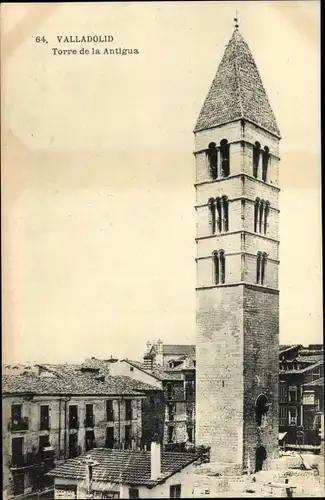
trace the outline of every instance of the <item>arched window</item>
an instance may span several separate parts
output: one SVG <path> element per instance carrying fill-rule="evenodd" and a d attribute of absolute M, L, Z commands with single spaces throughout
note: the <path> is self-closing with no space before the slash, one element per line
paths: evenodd
<path fill-rule="evenodd" d="M 262 285 L 264 285 L 265 277 L 266 266 L 267 260 L 267 256 L 266 252 L 257 251 L 257 255 L 256 266 L 256 283 Z"/>
<path fill-rule="evenodd" d="M 221 232 L 222 230 L 222 209 L 221 202 L 220 198 L 216 198 L 215 203 L 216 203 L 217 219 L 217 226 L 218 232 Z"/>
<path fill-rule="evenodd" d="M 220 250 L 219 255 L 220 273 L 220 280 L 221 284 L 224 284 L 225 282 L 225 258 L 224 251 L 222 250 Z"/>
<path fill-rule="evenodd" d="M 267 415 L 269 408 L 269 406 L 267 398 L 264 394 L 260 394 L 256 400 L 255 406 L 255 410 L 256 422 L 259 427 L 263 427 L 266 425 L 267 421 Z"/>
<path fill-rule="evenodd" d="M 230 172 L 230 160 L 229 155 L 230 145 L 229 145 L 227 140 L 223 138 L 220 143 L 221 164 L 221 170 L 223 177 L 228 177 Z"/>
<path fill-rule="evenodd" d="M 254 208 L 254 232 L 257 232 L 258 225 L 259 213 L 259 207 L 260 199 L 258 198 L 256 198 Z"/>
<path fill-rule="evenodd" d="M 256 278 L 256 283 L 259 284 L 260 284 L 261 271 L 261 267 L 262 253 L 260 251 L 257 253 L 257 257 Z"/>
<path fill-rule="evenodd" d="M 261 147 L 260 143 L 256 141 L 254 146 L 253 147 L 253 175 L 256 179 L 258 176 L 258 170 L 260 155 L 260 147 Z"/>
<path fill-rule="evenodd" d="M 264 210 L 264 202 L 265 201 L 261 200 L 259 206 L 259 231 L 261 234 L 262 230 L 262 225 Z"/>
<path fill-rule="evenodd" d="M 212 235 L 213 234 L 214 234 L 216 230 L 216 213 L 215 202 L 213 198 L 210 198 L 208 202 L 209 216 L 209 222 L 211 226 Z"/>
<path fill-rule="evenodd" d="M 269 154 L 269 148 L 266 146 L 265 146 L 263 151 L 262 162 L 262 179 L 265 183 L 267 180 L 267 175 L 269 160 L 270 155 Z"/>
<path fill-rule="evenodd" d="M 221 201 L 223 214 L 222 221 L 222 228 L 224 232 L 228 231 L 228 216 L 229 212 L 228 207 L 228 200 L 227 196 L 222 196 Z"/>
<path fill-rule="evenodd" d="M 268 225 L 267 221 L 269 213 L 270 205 L 268 201 L 265 202 L 264 217 L 264 234 L 268 233 L 267 232 Z"/>
<path fill-rule="evenodd" d="M 225 259 L 224 250 L 219 250 L 221 251 L 214 251 L 212 255 L 213 259 L 213 274 L 214 284 L 216 285 L 225 283 Z"/>
<path fill-rule="evenodd" d="M 219 284 L 219 278 L 220 280 L 219 271 L 219 261 L 218 252 L 216 251 L 214 252 L 213 253 L 213 270 L 214 284 L 217 285 Z"/>
<path fill-rule="evenodd" d="M 209 165 L 209 169 L 212 179 L 217 179 L 218 175 L 218 151 L 215 143 L 211 142 L 208 147 L 207 154 Z"/>
<path fill-rule="evenodd" d="M 261 284 L 264 285 L 265 273 L 266 271 L 267 255 L 265 252 L 262 254 L 261 271 Z"/>

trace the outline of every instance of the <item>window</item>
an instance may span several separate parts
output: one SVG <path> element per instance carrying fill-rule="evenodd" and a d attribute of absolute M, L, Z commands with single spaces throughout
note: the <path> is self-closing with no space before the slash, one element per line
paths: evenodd
<path fill-rule="evenodd" d="M 223 139 L 220 143 L 221 168 L 222 176 L 224 177 L 228 177 L 230 172 L 230 160 L 229 156 L 230 146 L 227 140 Z"/>
<path fill-rule="evenodd" d="M 225 251 L 221 250 L 219 251 L 215 251 L 213 254 L 213 276 L 214 284 L 216 285 L 225 283 L 225 257 L 224 252 Z"/>
<path fill-rule="evenodd" d="M 55 499 L 60 499 L 64 500 L 71 499 L 76 499 L 77 497 L 77 488 L 76 486 L 68 485 L 60 485 L 62 484 L 55 486 Z"/>
<path fill-rule="evenodd" d="M 255 408 L 256 422 L 258 426 L 259 427 L 263 427 L 266 425 L 267 421 L 267 415 L 269 407 L 268 404 L 267 399 L 265 395 L 261 394 L 257 399 L 256 401 Z"/>
<path fill-rule="evenodd" d="M 13 492 L 14 496 L 24 494 L 24 473 L 22 472 L 15 472 L 17 471 L 13 472 Z"/>
<path fill-rule="evenodd" d="M 132 429 L 131 425 L 125 425 L 125 444 L 127 449 L 131 448 L 132 440 Z"/>
<path fill-rule="evenodd" d="M 94 420 L 93 409 L 93 405 L 91 404 L 86 404 L 86 415 L 84 423 L 84 426 L 87 427 L 91 428 L 94 427 Z"/>
<path fill-rule="evenodd" d="M 257 197 L 254 204 L 254 232 L 264 233 L 265 234 L 267 233 L 268 225 L 268 218 L 270 210 L 270 203 L 267 201 L 261 200 Z"/>
<path fill-rule="evenodd" d="M 279 402 L 282 403 L 287 402 L 288 400 L 288 394 L 287 385 L 284 383 L 280 383 L 279 392 Z"/>
<path fill-rule="evenodd" d="M 150 407 L 153 408 L 155 407 L 155 397 L 154 395 L 150 395 L 149 399 Z"/>
<path fill-rule="evenodd" d="M 258 198 L 256 198 L 254 206 L 254 232 L 257 232 L 259 216 L 259 209 L 260 199 Z"/>
<path fill-rule="evenodd" d="M 211 227 L 211 231 L 213 235 L 214 234 L 216 230 L 216 211 L 215 202 L 212 198 L 208 200 L 209 218 L 209 222 Z"/>
<path fill-rule="evenodd" d="M 193 443 L 193 428 L 191 427 L 187 427 L 188 441 L 191 443 Z"/>
<path fill-rule="evenodd" d="M 297 400 L 297 387 L 295 386 L 289 386 L 289 402 L 296 402 Z"/>
<path fill-rule="evenodd" d="M 265 252 L 263 253 L 259 251 L 257 254 L 257 258 L 256 263 L 257 263 L 256 272 L 256 283 L 262 285 L 264 285 L 265 277 L 265 271 L 266 267 L 267 255 Z"/>
<path fill-rule="evenodd" d="M 85 433 L 85 451 L 88 451 L 96 447 L 95 436 L 94 431 L 92 430 L 87 430 Z"/>
<path fill-rule="evenodd" d="M 49 405 L 41 405 L 40 408 L 40 430 L 49 430 L 50 427 L 49 422 Z"/>
<path fill-rule="evenodd" d="M 168 432 L 167 430 L 168 434 L 167 439 L 168 439 L 168 443 L 172 443 L 173 439 L 173 430 L 174 430 L 172 425 L 169 425 L 168 428 Z"/>
<path fill-rule="evenodd" d="M 13 404 L 11 407 L 11 423 L 10 427 L 12 432 L 17 431 L 23 431 L 28 429 L 28 421 L 27 417 L 22 417 L 22 405 L 20 404 Z"/>
<path fill-rule="evenodd" d="M 72 434 L 69 434 L 69 445 L 68 443 L 69 449 L 69 458 L 73 458 L 78 456 L 78 434 L 76 433 Z"/>
<path fill-rule="evenodd" d="M 174 420 L 175 410 L 175 404 L 173 403 L 168 403 L 168 419 L 169 421 L 173 421 Z"/>
<path fill-rule="evenodd" d="M 173 388 L 171 384 L 172 383 L 167 383 L 166 388 L 166 393 L 167 399 L 172 399 L 174 394 Z"/>
<path fill-rule="evenodd" d="M 76 405 L 70 405 L 69 408 L 69 428 L 72 429 L 76 429 L 79 427 L 78 416 L 78 406 Z"/>
<path fill-rule="evenodd" d="M 218 175 L 218 151 L 214 142 L 210 142 L 207 152 L 208 161 L 210 176 L 211 174 L 212 179 L 217 179 Z"/>
<path fill-rule="evenodd" d="M 24 438 L 18 437 L 20 438 L 12 438 L 11 444 L 12 464 L 13 465 L 23 465 L 24 461 L 23 451 L 24 443 Z"/>
<path fill-rule="evenodd" d="M 222 210 L 222 230 L 225 232 L 229 231 L 228 230 L 228 198 L 225 196 L 223 196 L 221 200 Z"/>
<path fill-rule="evenodd" d="M 110 422 L 114 420 L 113 405 L 113 400 L 106 400 L 106 418 L 108 422 Z"/>
<path fill-rule="evenodd" d="M 107 427 L 106 430 L 105 448 L 113 449 L 114 447 L 114 427 Z"/>
<path fill-rule="evenodd" d="M 269 160 L 270 157 L 269 152 L 269 148 L 266 146 L 265 145 L 262 155 L 262 179 L 265 183 L 267 180 L 267 176 Z"/>
<path fill-rule="evenodd" d="M 253 175 L 256 179 L 258 176 L 258 170 L 260 155 L 260 150 L 261 146 L 259 142 L 255 142 L 255 144 L 253 147 Z"/>
<path fill-rule="evenodd" d="M 132 420 L 132 400 L 126 400 L 125 403 L 125 419 L 128 420 Z"/>
<path fill-rule="evenodd" d="M 42 453 L 45 447 L 50 447 L 49 435 L 45 435 L 43 436 L 39 436 L 39 449 L 40 453 Z"/>
<path fill-rule="evenodd" d="M 170 498 L 181 498 L 181 485 L 172 485 L 174 486 L 170 486 Z"/>
<path fill-rule="evenodd" d="M 289 425 L 294 426 L 297 424 L 297 411 L 295 407 L 291 407 L 290 409 L 289 407 L 288 413 L 289 415 L 288 414 Z"/>
<path fill-rule="evenodd" d="M 129 497 L 130 499 L 139 498 L 139 489 L 135 488 L 129 488 Z"/>
<path fill-rule="evenodd" d="M 287 421 L 288 411 L 286 407 L 284 406 L 280 406 L 279 409 L 279 425 L 281 426 L 285 426 L 287 425 Z"/>
<path fill-rule="evenodd" d="M 222 231 L 222 209 L 221 202 L 220 198 L 217 198 L 216 201 L 217 222 L 217 229 L 219 233 Z"/>

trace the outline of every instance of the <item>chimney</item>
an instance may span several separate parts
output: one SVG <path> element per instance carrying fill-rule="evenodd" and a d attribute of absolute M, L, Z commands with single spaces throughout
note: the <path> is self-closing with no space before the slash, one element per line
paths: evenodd
<path fill-rule="evenodd" d="M 151 480 L 155 480 L 161 477 L 161 446 L 159 442 L 152 441 L 151 445 L 151 452 L 150 450 L 151 456 Z"/>
<path fill-rule="evenodd" d="M 148 370 L 152 370 L 153 368 L 153 357 L 151 355 L 147 354 L 146 354 L 143 359 L 145 368 Z"/>

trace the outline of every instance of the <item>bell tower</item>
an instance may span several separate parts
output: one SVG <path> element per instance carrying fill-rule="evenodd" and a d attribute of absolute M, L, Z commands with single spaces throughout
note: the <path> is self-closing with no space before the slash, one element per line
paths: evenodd
<path fill-rule="evenodd" d="M 278 235 L 279 205 L 279 147 L 280 133 L 260 76 L 251 52 L 236 25 L 195 125 L 196 197 L 196 245 L 197 249 L 196 328 L 196 444 L 211 446 L 211 461 L 220 465 L 233 464 L 241 470 L 246 467 L 257 470 L 265 465 L 265 460 L 276 456 L 278 445 L 278 346 L 279 342 Z"/>

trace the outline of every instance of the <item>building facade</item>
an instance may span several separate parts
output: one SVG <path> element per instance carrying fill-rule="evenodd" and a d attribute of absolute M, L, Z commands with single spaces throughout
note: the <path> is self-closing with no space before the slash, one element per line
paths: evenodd
<path fill-rule="evenodd" d="M 280 376 L 279 387 L 279 429 L 284 441 L 284 446 L 291 448 L 305 448 L 310 451 L 319 452 L 321 448 L 322 437 L 324 433 L 324 381 L 323 372 L 324 368 L 323 345 L 310 345 L 306 347 L 299 345 L 281 347 L 279 357 L 279 372 Z"/>
<path fill-rule="evenodd" d="M 221 62 L 198 118 L 195 129 L 197 249 L 196 374 L 196 444 L 211 446 L 211 461 L 220 464 L 230 463 L 241 469 L 248 466 L 260 470 L 265 459 L 276 455 L 278 447 L 278 364 L 279 332 L 278 248 L 279 190 L 279 147 L 280 133 L 250 49 L 236 28 L 226 48 Z"/>
<path fill-rule="evenodd" d="M 101 447 L 127 449 L 140 448 L 142 443 L 142 400 L 147 396 L 140 390 L 151 388 L 145 384 L 123 377 L 114 377 L 108 376 L 105 380 L 83 375 L 65 377 L 54 375 L 46 377 L 28 374 L 15 376 L 3 376 L 3 426 L 4 490 L 7 497 L 17 496 L 50 487 L 49 478 L 46 474 L 56 463 L 69 458 L 75 457 L 96 447 Z"/>

